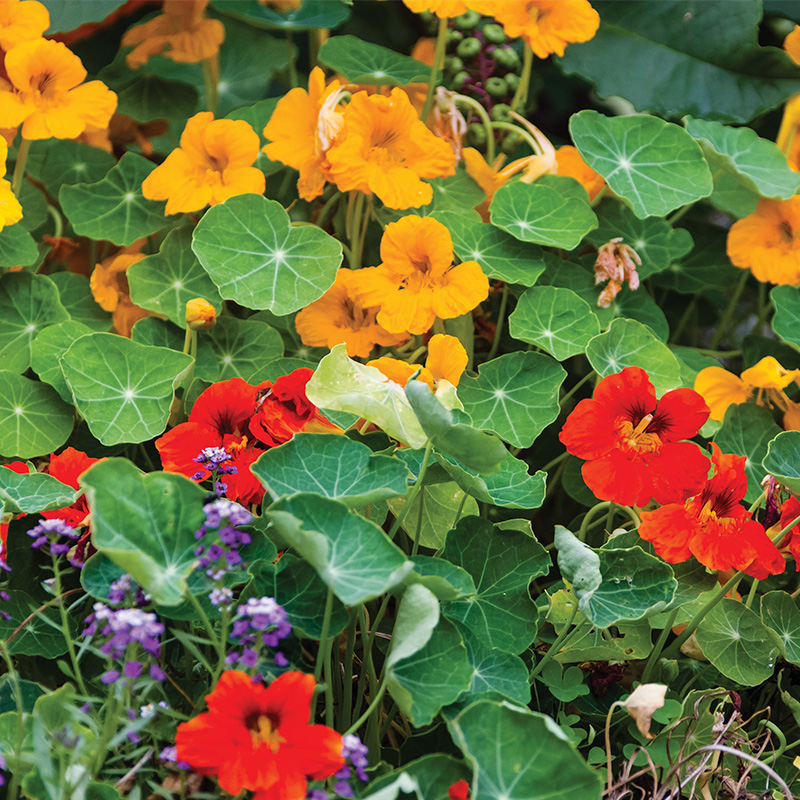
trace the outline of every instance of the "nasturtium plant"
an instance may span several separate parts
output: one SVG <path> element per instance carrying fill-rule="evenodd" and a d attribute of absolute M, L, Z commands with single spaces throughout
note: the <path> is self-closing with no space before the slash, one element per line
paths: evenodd
<path fill-rule="evenodd" d="M 791 2 L 609 0 L 527 1 L 167 0 L 155 2 L 27 0 L 0 5 L 0 109 L 0 511 L 0 782 L 11 800 L 169 796 L 285 800 L 494 800 L 793 796 L 800 720 L 800 247 L 800 14 Z"/>

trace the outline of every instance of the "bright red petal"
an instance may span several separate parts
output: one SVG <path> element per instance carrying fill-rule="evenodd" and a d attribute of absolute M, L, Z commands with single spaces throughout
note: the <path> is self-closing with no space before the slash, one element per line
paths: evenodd
<path fill-rule="evenodd" d="M 265 699 L 265 710 L 279 719 L 279 731 L 288 741 L 295 731 L 303 731 L 307 728 L 310 715 L 311 702 L 315 686 L 314 676 L 296 671 L 282 673 L 266 690 Z"/>
<path fill-rule="evenodd" d="M 569 453 L 583 459 L 591 459 L 598 458 L 606 454 L 616 445 L 617 437 L 614 428 L 615 418 L 607 408 L 593 399 L 584 399 L 579 402 L 567 419 L 558 437 Z"/>
<path fill-rule="evenodd" d="M 77 490 L 80 488 L 78 480 L 81 475 L 100 459 L 93 458 L 74 448 L 68 447 L 61 454 L 51 456 L 50 462 L 47 472 L 53 477 Z"/>
<path fill-rule="evenodd" d="M 638 533 L 641 538 L 652 543 L 659 556 L 669 563 L 682 563 L 691 557 L 689 543 L 698 524 L 697 519 L 688 513 L 684 504 L 668 504 L 653 511 L 642 513 Z"/>
<path fill-rule="evenodd" d="M 657 408 L 655 390 L 651 383 L 647 374 L 643 369 L 636 367 L 627 367 L 620 372 L 607 376 L 600 381 L 594 390 L 593 399 L 604 406 L 613 417 L 622 417 L 632 422 L 635 426 L 642 418 Z"/>
<path fill-rule="evenodd" d="M 647 428 L 648 432 L 657 433 L 663 442 L 674 441 L 693 438 L 709 417 L 710 410 L 700 394 L 692 389 L 680 388 L 666 393 L 659 401 L 652 421 Z"/>
<path fill-rule="evenodd" d="M 698 494 L 707 483 L 707 478 L 710 465 L 709 460 L 698 446 L 690 442 L 669 442 L 661 447 L 659 451 L 644 457 L 652 487 L 652 496 L 659 504 L 678 503 Z"/>
<path fill-rule="evenodd" d="M 771 575 L 781 574 L 785 571 L 786 563 L 781 553 L 768 537 L 763 527 L 758 523 L 753 521 L 746 524 L 743 528 L 742 535 L 747 536 L 750 543 L 755 549 L 757 554 L 755 559 L 744 571 L 749 575 L 759 580 L 764 580 Z"/>
<path fill-rule="evenodd" d="M 586 462 L 582 467 L 582 475 L 587 485 L 599 499 L 611 501 L 620 505 L 637 506 L 645 506 L 653 496 L 654 487 L 646 461 L 641 456 L 635 455 L 631 456 L 618 449 L 613 449 L 606 456 Z"/>
<path fill-rule="evenodd" d="M 211 473 L 194 460 L 204 448 L 221 446 L 222 438 L 216 429 L 207 425 L 189 421 L 176 426 L 155 441 L 155 446 L 159 452 L 164 470 L 181 474 L 191 478 L 198 472 L 203 472 L 202 479 L 207 478 Z"/>
<path fill-rule="evenodd" d="M 265 492 L 264 487 L 251 471 L 250 467 L 264 451 L 260 449 L 248 447 L 235 452 L 232 459 L 232 463 L 237 469 L 237 473 L 222 476 L 221 480 L 227 485 L 226 496 L 230 499 L 246 505 L 253 503 L 258 504 L 262 502 Z"/>
<path fill-rule="evenodd" d="M 704 498 L 712 501 L 714 511 L 720 516 L 727 516 L 734 512 L 740 501 L 744 499 L 747 491 L 747 479 L 744 468 L 747 458 L 733 454 L 723 454 L 718 446 L 712 442 L 712 459 L 715 469 L 713 477 L 709 480 L 707 489 L 704 493 Z"/>
<path fill-rule="evenodd" d="M 315 780 L 322 780 L 332 775 L 344 766 L 344 759 L 341 754 L 342 748 L 342 736 L 334 730 L 323 725 L 311 725 L 306 727 L 302 739 L 291 745 L 290 752 L 297 754 L 297 762 L 301 767 L 304 774 Z M 284 748 L 279 752 L 284 753 Z"/>
<path fill-rule="evenodd" d="M 255 411 L 257 402 L 257 389 L 238 377 L 213 384 L 198 397 L 193 406 L 189 418 L 190 422 L 206 425 L 216 430 L 220 437 L 226 434 L 242 433 L 247 430 L 247 422 Z"/>
<path fill-rule="evenodd" d="M 747 569 L 758 556 L 758 550 L 751 541 L 753 534 L 748 528 L 753 524 L 763 532 L 763 528 L 752 520 L 743 522 L 739 520 L 728 518 L 716 519 L 710 518 L 698 525 L 690 544 L 691 551 L 700 562 L 711 570 Z"/>
<path fill-rule="evenodd" d="M 2 465 L 2 467 L 9 469 L 18 474 L 30 474 L 30 469 L 28 464 L 24 462 L 19 461 L 15 461 L 7 464 Z"/>

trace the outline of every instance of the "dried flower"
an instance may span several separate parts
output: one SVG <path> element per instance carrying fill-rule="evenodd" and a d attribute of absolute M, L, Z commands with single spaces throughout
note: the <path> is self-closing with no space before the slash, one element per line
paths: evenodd
<path fill-rule="evenodd" d="M 637 253 L 629 246 L 622 243 L 622 237 L 616 237 L 600 247 L 595 265 L 595 283 L 599 284 L 606 280 L 610 281 L 598 297 L 597 306 L 603 308 L 608 308 L 622 287 L 623 282 L 627 281 L 631 290 L 636 290 L 639 285 L 639 277 L 636 268 L 643 263 Z"/>

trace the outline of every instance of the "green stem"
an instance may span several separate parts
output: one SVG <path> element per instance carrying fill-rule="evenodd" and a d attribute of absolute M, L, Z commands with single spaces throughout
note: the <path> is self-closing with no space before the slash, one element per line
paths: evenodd
<path fill-rule="evenodd" d="M 500 121 L 493 121 L 491 126 L 495 129 L 507 130 L 522 137 L 530 146 L 534 154 L 540 155 L 542 151 L 540 146 L 533 136 L 523 129 L 518 126 L 508 123 Z"/>
<path fill-rule="evenodd" d="M 486 147 L 486 161 L 490 166 L 494 160 L 495 154 L 495 139 L 491 120 L 484 106 L 472 98 L 461 94 L 455 94 L 454 99 L 457 104 L 460 103 L 469 107 L 478 115 L 482 122 L 486 131 L 487 136 Z"/>
<path fill-rule="evenodd" d="M 721 342 L 724 335 L 736 310 L 739 299 L 745 287 L 749 274 L 749 270 L 744 270 L 742 275 L 734 290 L 729 303 L 725 310 L 712 339 L 709 345 L 709 350 L 715 350 Z"/>
<path fill-rule="evenodd" d="M 504 284 L 500 307 L 499 309 L 494 337 L 489 353 L 486 360 L 491 361 L 495 356 L 499 348 L 503 326 L 504 324 L 509 292 L 507 284 Z"/>
<path fill-rule="evenodd" d="M 19 199 L 21 186 L 25 171 L 25 168 L 31 144 L 31 141 L 23 138 L 20 143 L 12 179 L 12 191 Z"/>
<path fill-rule="evenodd" d="M 339 715 L 339 730 L 350 725 L 352 714 L 353 686 L 353 673 L 354 653 L 356 634 L 357 616 L 350 608 L 345 651 L 342 702 Z"/>
<path fill-rule="evenodd" d="M 68 651 L 75 679 L 82 695 L 88 696 L 87 689 L 83 679 L 81 670 L 74 647 L 73 638 L 70 633 L 69 624 L 69 618 L 62 597 L 63 589 L 60 569 L 57 556 L 51 554 L 51 558 L 55 580 L 55 590 L 56 596 L 61 600 L 57 604 L 61 622 L 61 630 L 65 641 L 68 647 Z"/>
<path fill-rule="evenodd" d="M 363 255 L 366 237 L 371 216 L 373 212 L 372 197 L 371 195 L 365 199 L 363 218 L 361 222 L 361 231 L 359 236 L 356 255 L 355 255 L 357 266 L 360 267 L 363 262 Z"/>
<path fill-rule="evenodd" d="M 108 745 L 113 737 L 116 727 L 119 708 L 119 703 L 116 697 L 117 684 L 111 684 L 109 694 L 107 698 L 105 712 L 102 716 L 103 720 L 103 726 L 92 773 L 93 777 L 98 777 L 108 753 Z"/>
<path fill-rule="evenodd" d="M 759 584 L 759 580 L 754 579 L 751 585 L 745 605 L 746 608 L 750 609 L 756 595 L 757 588 Z"/>
<path fill-rule="evenodd" d="M 219 64 L 219 58 L 216 53 L 215 55 L 202 61 L 202 66 L 204 86 L 206 109 L 216 116 L 218 104 Z"/>
<path fill-rule="evenodd" d="M 525 45 L 523 55 L 523 66 L 519 84 L 512 101 L 511 106 L 511 111 L 516 111 L 524 103 L 527 98 L 532 70 L 533 58 L 533 52 L 529 46 Z"/>
<path fill-rule="evenodd" d="M 667 223 L 674 224 L 678 220 L 684 216 L 695 204 L 695 201 L 682 206 L 666 219 Z"/>
<path fill-rule="evenodd" d="M 396 518 L 394 523 L 389 533 L 389 539 L 393 540 L 421 488 L 428 466 L 432 450 L 432 442 L 428 440 L 426 446 L 418 477 L 413 486 L 409 494 L 403 507 Z"/>
<path fill-rule="evenodd" d="M 329 634 L 333 605 L 334 595 L 332 589 L 328 589 L 325 606 L 318 653 L 314 673 L 315 682 L 319 683 L 322 672 L 324 658 L 323 657 L 324 652 L 329 646 Z"/>
<path fill-rule="evenodd" d="M 450 527 L 451 530 L 455 528 L 459 520 L 462 513 L 468 496 L 467 492 L 462 490 L 462 497 L 453 522 Z"/>
<path fill-rule="evenodd" d="M 366 710 L 347 730 L 344 735 L 353 733 L 359 729 L 362 724 L 368 720 L 373 712 L 380 703 L 387 688 L 387 681 L 382 681 L 378 690 Z"/>
<path fill-rule="evenodd" d="M 424 104 L 422 111 L 419 118 L 425 123 L 432 106 L 434 95 L 436 88 L 439 71 L 443 64 L 446 45 L 446 40 L 448 29 L 448 17 L 440 17 L 439 21 L 433 62 L 429 79 L 428 87 Z"/>
<path fill-rule="evenodd" d="M 550 461 L 539 469 L 543 471 L 547 472 L 555 466 L 566 460 L 569 456 L 569 452 L 565 452 Z"/>
<path fill-rule="evenodd" d="M 333 691 L 332 656 L 332 637 L 329 637 L 327 641 L 328 645 L 326 651 L 323 655 L 323 664 L 325 684 L 325 723 L 329 728 L 333 728 L 334 724 L 334 704 Z"/>
<path fill-rule="evenodd" d="M 362 192 L 358 192 L 355 202 L 350 228 L 350 253 L 349 264 L 351 269 L 356 269 L 360 266 L 358 248 L 364 206 L 365 200 L 365 196 Z"/>
<path fill-rule="evenodd" d="M 685 327 L 695 310 L 700 297 L 697 293 L 692 299 L 687 306 L 670 338 L 671 338 L 676 344 Z"/>
<path fill-rule="evenodd" d="M 787 744 L 786 738 L 784 734 L 776 724 L 770 721 L 763 721 L 763 726 L 766 727 L 776 735 L 779 741 L 778 749 L 766 758 L 762 759 L 762 763 L 769 764 L 776 760 L 788 750 L 790 752 L 800 745 L 800 739 Z"/>
<path fill-rule="evenodd" d="M 336 205 L 343 195 L 336 190 L 327 201 L 323 205 L 319 213 L 315 224 L 319 227 L 323 228 Z"/>
<path fill-rule="evenodd" d="M 562 406 L 588 381 L 595 375 L 594 371 L 590 371 L 587 375 L 580 379 L 559 401 Z"/>
<path fill-rule="evenodd" d="M 671 613 L 661 633 L 647 662 L 641 678 L 641 683 L 647 683 L 657 662 L 676 619 L 679 609 L 675 608 Z"/>
<path fill-rule="evenodd" d="M 412 547 L 412 557 L 418 554 L 423 523 L 424 500 L 425 496 L 425 489 L 423 485 L 419 495 L 419 507 L 417 525 Z"/>
<path fill-rule="evenodd" d="M 541 672 L 544 667 L 559 651 L 560 647 L 571 631 L 573 623 L 578 611 L 578 601 L 577 597 L 573 597 L 573 604 L 571 613 L 561 632 L 551 646 L 544 656 L 534 668 L 530 675 L 531 681 Z"/>
<path fill-rule="evenodd" d="M 219 638 L 214 630 L 213 626 L 197 597 L 192 592 L 188 592 L 188 596 L 198 616 L 202 623 L 211 644 L 217 653 L 217 657 L 218 662 L 213 681 L 214 684 L 223 670 L 226 655 L 225 650 L 225 641 Z"/>
<path fill-rule="evenodd" d="M 290 88 L 294 88 L 298 86 L 298 77 L 296 61 L 296 57 L 297 51 L 294 45 L 292 32 L 288 31 L 286 33 L 287 52 L 288 58 L 288 73 Z"/>
<path fill-rule="evenodd" d="M 602 511 L 613 507 L 628 514 L 635 527 L 638 527 L 640 520 L 633 510 L 626 506 L 617 505 L 610 501 L 603 501 L 590 508 L 584 517 L 577 535 L 580 540 L 583 541 L 588 531 L 591 520 Z"/>

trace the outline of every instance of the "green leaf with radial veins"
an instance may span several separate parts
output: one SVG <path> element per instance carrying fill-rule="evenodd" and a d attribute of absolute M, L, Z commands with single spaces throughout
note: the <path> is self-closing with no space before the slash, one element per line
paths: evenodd
<path fill-rule="evenodd" d="M 156 232 L 165 227 L 168 222 L 164 215 L 164 202 L 145 199 L 142 193 L 142 182 L 155 169 L 155 165 L 142 156 L 127 152 L 100 182 L 63 185 L 59 193 L 59 202 L 76 233 L 97 240 L 107 240 L 119 245 L 128 246 L 138 239 Z"/>
<path fill-rule="evenodd" d="M 411 83 L 426 82 L 430 79 L 431 68 L 422 62 L 352 35 L 340 35 L 329 38 L 319 49 L 318 61 L 345 77 L 347 82 L 359 84 L 374 85 L 403 86 Z"/>
<path fill-rule="evenodd" d="M 762 464 L 767 454 L 768 443 L 783 431 L 777 424 L 769 410 L 751 403 L 733 404 L 726 410 L 722 426 L 714 437 L 714 441 L 724 453 L 731 453 L 741 456 L 746 456 L 745 471 L 747 478 L 747 493 L 744 498 L 747 503 L 753 503 L 762 493 L 761 481 L 765 476 L 765 470 Z"/>
<path fill-rule="evenodd" d="M 0 267 L 28 266 L 34 263 L 39 255 L 35 240 L 21 222 L 3 228 L 0 232 Z"/>
<path fill-rule="evenodd" d="M 513 338 L 538 346 L 560 361 L 584 352 L 589 341 L 600 333 L 600 325 L 591 307 L 578 295 L 570 289 L 550 286 L 534 286 L 523 293 L 509 319 L 509 331 Z"/>
<path fill-rule="evenodd" d="M 462 702 L 489 692 L 495 692 L 516 703 L 527 705 L 531 698 L 531 688 L 529 680 L 529 668 L 520 656 L 502 652 L 485 646 L 467 631 L 462 629 L 461 632 L 464 639 L 473 673 L 469 693 L 463 698 Z"/>
<path fill-rule="evenodd" d="M 78 409 L 85 419 L 93 435 L 105 445 L 143 442 L 163 432 L 166 427 L 175 390 L 192 364 L 192 359 L 187 355 L 164 348 L 146 346 L 113 334 L 93 333 L 76 340 L 62 358 L 62 369 Z"/>
<path fill-rule="evenodd" d="M 382 455 L 373 455 L 369 447 L 346 437 L 328 434 L 298 433 L 287 443 L 267 450 L 252 466 L 251 470 L 265 487 L 273 499 L 300 493 L 316 493 L 328 498 L 340 501 L 351 507 L 358 507 L 397 495 L 404 495 L 407 490 L 408 468 L 398 459 Z"/>
<path fill-rule="evenodd" d="M 708 196 L 713 188 L 711 173 L 698 143 L 681 127 L 652 116 L 637 115 L 610 118 L 591 110 L 585 110 L 571 116 L 569 127 L 572 138 L 585 162 L 603 176 L 611 189 L 630 203 L 637 217 L 662 216 L 679 207 Z"/>
<path fill-rule="evenodd" d="M 462 261 L 473 260 L 477 262 L 488 277 L 526 286 L 532 286 L 545 269 L 545 264 L 538 246 L 521 241 L 491 225 L 453 212 L 437 212 L 433 215 L 447 227 L 451 235 L 455 253 Z"/>
<path fill-rule="evenodd" d="M 775 307 L 775 313 L 772 324 L 774 332 L 785 341 L 800 347 L 800 291 L 797 287 L 786 285 L 781 285 L 773 288 L 770 293 L 770 297 Z"/>
<path fill-rule="evenodd" d="M 599 0 L 595 5 L 601 17 L 600 29 L 590 42 L 570 45 L 559 64 L 565 72 L 579 74 L 596 85 L 598 93 L 604 97 L 616 95 L 626 98 L 640 111 L 646 110 L 665 117 L 693 116 L 722 121 L 744 123 L 781 103 L 800 91 L 800 71 L 785 53 L 774 47 L 758 47 L 757 40 L 762 14 L 761 3 L 744 0 L 729 0 L 723 3 L 696 2 L 687 0 L 665 3 Z"/>
<path fill-rule="evenodd" d="M 258 383 L 266 378 L 265 371 L 268 364 L 283 356 L 283 341 L 277 330 L 258 320 L 242 319 L 225 316 L 218 319 L 213 328 L 200 334 L 196 371 L 197 377 L 212 382 L 238 377 L 250 383 Z"/>
<path fill-rule="evenodd" d="M 4 513 L 21 513 L 28 514 L 63 508 L 75 502 L 76 491 L 50 475 L 38 472 L 28 473 L 17 473 L 10 469 L 0 469 L 0 499 L 4 506 Z"/>
<path fill-rule="evenodd" d="M 0 280 L 0 369 L 22 373 L 31 366 L 31 346 L 40 331 L 51 325 L 67 321 L 70 317 L 60 300 L 58 290 L 49 278 L 27 272 L 7 272 Z"/>
<path fill-rule="evenodd" d="M 24 591 L 18 589 L 11 592 L 11 598 L 3 603 L 3 610 L 11 619 L 0 618 L 0 635 L 5 641 L 24 622 L 28 620 L 8 647 L 12 655 L 46 656 L 51 659 L 61 655 L 67 651 L 67 644 L 61 629 L 61 621 L 58 611 L 54 606 L 44 609 L 38 609 L 43 604 Z M 70 634 L 75 635 L 77 631 L 71 616 L 69 620 Z"/>
<path fill-rule="evenodd" d="M 116 163 L 115 156 L 100 148 L 69 140 L 53 140 L 48 146 L 41 169 L 41 179 L 50 194 L 57 198 L 61 186 L 79 183 L 94 183 L 100 181 Z"/>
<path fill-rule="evenodd" d="M 182 226 L 169 232 L 155 255 L 149 256 L 130 266 L 126 273 L 130 288 L 131 300 L 146 309 L 165 316 L 172 322 L 182 328 L 186 328 L 186 302 L 196 298 L 202 298 L 211 303 L 219 315 L 222 305 L 218 290 L 191 250 L 192 227 Z"/>
<path fill-rule="evenodd" d="M 766 455 L 763 460 L 763 467 L 766 473 L 772 475 L 782 484 L 795 493 L 800 493 L 800 431 L 791 430 L 782 432 L 769 442 Z"/>
<path fill-rule="evenodd" d="M 473 578 L 477 590 L 474 596 L 445 603 L 442 607 L 443 614 L 469 629 L 473 635 L 488 647 L 516 655 L 524 651 L 536 637 L 537 629 L 538 611 L 530 596 L 528 588 L 531 581 L 550 572 L 551 559 L 546 550 L 533 536 L 518 530 L 504 530 L 479 517 L 469 516 L 461 519 L 455 529 L 449 532 L 442 554 L 443 558 L 465 569 Z"/>
<path fill-rule="evenodd" d="M 41 380 L 54 388 L 65 402 L 69 403 L 73 402 L 72 394 L 65 380 L 60 362 L 61 358 L 75 340 L 93 331 L 82 323 L 68 320 L 57 325 L 49 326 L 40 332 L 31 345 L 31 367 Z"/>
<path fill-rule="evenodd" d="M 504 355 L 481 365 L 477 378 L 465 377 L 461 379 L 458 390 L 461 401 L 476 427 L 493 431 L 516 447 L 529 447 L 543 430 L 556 419 L 560 411 L 558 400 L 559 391 L 567 372 L 549 356 L 530 352 L 517 352 Z"/>
<path fill-rule="evenodd" d="M 192 248 L 218 288 L 222 297 L 252 309 L 267 309 L 278 315 L 290 314 L 318 299 L 333 283 L 342 259 L 342 244 L 316 226 L 292 227 L 290 218 L 279 202 L 254 194 L 246 194 L 234 197 L 209 209 L 195 229 Z"/>
<path fill-rule="evenodd" d="M 378 596 L 401 583 L 414 566 L 377 525 L 356 514 L 352 514 L 344 504 L 315 494 L 299 494 L 289 498 L 283 498 L 271 506 L 265 515 L 283 538 L 316 569 L 322 579 L 346 606 L 356 605 Z"/>
<path fill-rule="evenodd" d="M 627 319 L 617 318 L 612 322 L 607 331 L 593 338 L 586 347 L 586 355 L 591 365 L 601 377 L 618 372 L 629 366 L 637 366 L 647 371 L 658 396 L 681 385 L 681 372 L 679 362 L 666 345 L 660 341 L 648 327 L 639 322 Z"/>
<path fill-rule="evenodd" d="M 587 765 L 561 729 L 550 717 L 504 701 L 480 699 L 468 706 L 447 723 L 454 741 L 474 771 L 470 796 L 475 800 L 551 800 L 556 797 L 574 800 L 600 800 L 602 790 L 600 776 Z"/>
<path fill-rule="evenodd" d="M 203 502 L 204 490 L 188 479 L 178 474 L 162 472 L 143 473 L 126 459 L 112 458 L 97 463 L 81 476 L 80 485 L 85 488 L 92 521 L 92 540 L 95 547 L 131 576 L 157 604 L 176 606 L 185 598 L 188 577 L 197 564 L 194 550 L 197 544 L 194 535 L 204 522 Z"/>
<path fill-rule="evenodd" d="M 54 389 L 43 383 L 29 379 L 11 372 L 0 371 L 0 455 L 7 457 L 32 458 L 52 453 L 66 442 L 73 430 L 75 419 L 73 406 L 63 403 Z"/>
<path fill-rule="evenodd" d="M 608 242 L 613 238 L 622 237 L 623 243 L 633 248 L 642 260 L 642 264 L 636 268 L 641 280 L 669 268 L 672 263 L 687 255 L 694 248 L 691 234 L 683 228 L 674 228 L 664 218 L 653 218 L 641 219 L 636 217 L 629 208 L 617 202 L 608 201 L 603 203 L 597 211 L 599 227 L 588 234 L 587 239 L 597 247 Z"/>
<path fill-rule="evenodd" d="M 92 331 L 101 332 L 108 332 L 112 325 L 112 316 L 97 304 L 91 293 L 89 281 L 85 276 L 74 273 L 60 272 L 49 276 L 51 281 L 57 286 L 62 304 L 65 308 L 73 321 L 79 322 L 89 327 Z"/>
<path fill-rule="evenodd" d="M 491 222 L 521 241 L 573 250 L 587 233 L 597 225 L 597 219 L 586 199 L 578 196 L 564 195 L 551 186 L 514 181 L 505 184 L 496 191 L 490 206 Z"/>
<path fill-rule="evenodd" d="M 776 633 L 780 642 L 781 653 L 791 664 L 800 665 L 800 610 L 795 599 L 784 591 L 771 591 L 761 596 L 760 610 L 762 622 Z"/>
<path fill-rule="evenodd" d="M 701 621 L 695 633 L 697 642 L 706 658 L 725 676 L 744 686 L 757 686 L 772 675 L 776 660 L 781 653 L 780 641 L 777 634 L 763 624 L 758 616 L 741 602 L 730 599 L 723 599 L 713 607 Z"/>
<path fill-rule="evenodd" d="M 775 143 L 761 138 L 751 129 L 746 127 L 732 128 L 718 122 L 689 118 L 684 121 L 687 132 L 700 143 L 713 172 L 724 171 L 747 188 L 758 193 L 763 197 L 789 199 L 800 189 L 800 175 L 789 168 L 786 158 Z"/>
<path fill-rule="evenodd" d="M 211 4 L 218 12 L 241 19 L 258 28 L 278 28 L 290 30 L 299 30 L 311 28 L 334 28 L 349 17 L 350 8 L 347 4 L 325 0 L 305 0 L 295 8 L 282 12 L 272 8 L 256 0 L 216 0 Z"/>

